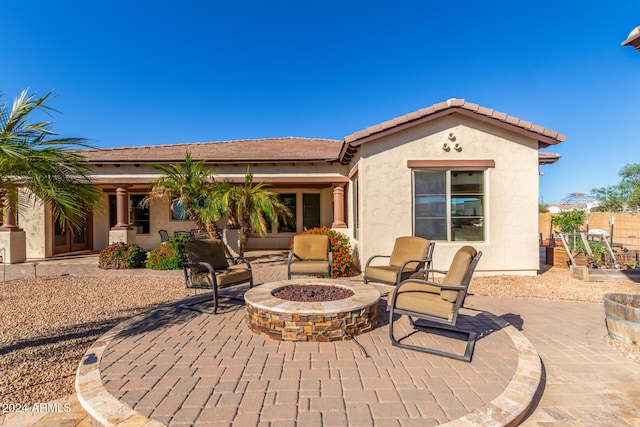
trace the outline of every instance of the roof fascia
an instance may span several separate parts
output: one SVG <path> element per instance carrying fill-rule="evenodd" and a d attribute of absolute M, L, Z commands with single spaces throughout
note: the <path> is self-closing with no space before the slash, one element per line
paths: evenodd
<path fill-rule="evenodd" d="M 393 134 L 420 124 L 422 124 L 441 117 L 457 113 L 519 134 L 538 141 L 538 148 L 545 148 L 549 146 L 558 144 L 561 140 L 549 137 L 513 124 L 495 119 L 461 107 L 453 106 L 446 109 L 424 116 L 420 118 L 397 125 L 355 140 L 348 143 L 351 147 L 357 147 L 363 144 L 379 138 Z M 341 158 L 346 151 L 345 147 L 341 152 Z"/>

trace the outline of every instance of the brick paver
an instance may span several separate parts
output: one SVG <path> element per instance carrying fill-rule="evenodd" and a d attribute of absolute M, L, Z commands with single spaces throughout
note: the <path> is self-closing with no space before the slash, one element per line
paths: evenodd
<path fill-rule="evenodd" d="M 517 363 L 516 351 L 509 337 L 495 323 L 491 326 L 495 331 L 482 338 L 477 344 L 473 364 L 451 360 L 443 363 L 441 357 L 390 347 L 384 317 L 377 329 L 361 337 L 361 342 L 371 357 L 367 358 L 353 342 L 311 343 L 277 342 L 253 334 L 244 323 L 243 305 L 225 300 L 222 312 L 216 316 L 197 314 L 174 306 L 162 314 L 171 321 L 160 322 L 153 334 L 138 336 L 135 347 L 131 345 L 132 334 L 123 334 L 112 341 L 104 355 L 101 367 L 103 379 L 115 376 L 126 379 L 131 376 L 128 382 L 112 381 L 106 384 L 107 390 L 121 397 L 121 401 L 151 418 L 170 425 L 199 424 L 224 421 L 238 423 L 250 420 L 277 425 L 316 423 L 320 425 L 369 425 L 392 420 L 400 425 L 411 425 L 416 418 L 424 420 L 425 404 L 432 403 L 440 408 L 431 418 L 440 422 L 451 420 L 487 404 L 501 393 L 515 372 Z M 168 378 L 178 378 L 171 389 L 140 396 L 130 391 L 141 390 L 141 383 L 156 384 Z M 126 356 L 137 347 L 146 349 L 143 356 L 153 364 L 139 364 Z M 483 378 L 475 392 L 457 371 L 472 372 L 471 379 Z M 447 338 L 426 335 L 418 340 L 433 345 L 446 345 Z M 481 372 L 475 372 L 474 362 L 481 371 L 500 372 L 488 381 Z M 400 319 L 398 333 L 412 331 L 409 323 Z M 127 369 L 121 368 L 119 360 L 127 360 Z M 486 329 L 487 321 L 483 319 L 477 324 Z M 477 312 L 471 311 L 465 316 L 478 316 Z M 380 306 L 381 314 L 385 313 L 384 301 Z M 158 402 L 157 408 L 150 407 L 150 402 Z M 197 332 L 206 327 L 206 334 Z"/>

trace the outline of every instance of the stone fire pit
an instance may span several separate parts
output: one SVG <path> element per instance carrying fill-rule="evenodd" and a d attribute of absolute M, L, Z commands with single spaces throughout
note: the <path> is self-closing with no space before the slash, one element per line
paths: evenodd
<path fill-rule="evenodd" d="M 267 338 L 290 341 L 316 341 L 320 342 L 337 341 L 372 330 L 377 325 L 380 294 L 373 286 L 351 281 L 309 278 L 310 279 L 295 279 L 268 283 L 251 289 L 245 293 L 246 321 L 251 330 Z M 339 297 L 340 299 L 317 301 L 315 300 L 324 296 L 328 299 Z M 290 300 L 282 298 L 304 299 L 305 297 L 311 301 Z M 278 292 L 282 292 L 283 298 L 275 296 Z"/>

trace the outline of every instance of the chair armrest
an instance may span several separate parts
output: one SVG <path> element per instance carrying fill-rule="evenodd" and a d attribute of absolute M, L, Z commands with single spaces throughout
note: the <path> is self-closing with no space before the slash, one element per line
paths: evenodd
<path fill-rule="evenodd" d="M 403 271 L 407 264 L 414 263 L 422 263 L 429 264 L 433 261 L 432 260 L 431 258 L 427 258 L 423 259 L 416 259 L 408 260 L 402 263 L 400 267 L 400 271 Z M 422 271 L 425 269 L 420 269 L 422 270 L 416 270 L 416 272 L 418 271 Z"/>
<path fill-rule="evenodd" d="M 457 285 L 450 285 L 419 279 L 407 279 L 400 283 L 397 289 L 397 293 L 401 290 L 402 286 L 409 283 L 416 284 L 421 285 L 419 284 L 433 286 L 440 288 L 442 290 L 452 290 L 459 291 L 467 289 L 465 286 Z"/>
<path fill-rule="evenodd" d="M 227 260 L 231 260 L 234 265 L 237 265 L 244 262 L 247 266 L 247 268 L 251 270 L 251 266 L 249 261 L 246 258 L 242 257 L 229 257 L 231 258 L 226 258 Z"/>
<path fill-rule="evenodd" d="M 375 255 L 371 257 L 366 261 L 365 267 L 369 266 L 369 265 L 374 258 L 390 258 L 390 255 Z"/>
<path fill-rule="evenodd" d="M 182 262 L 182 264 L 183 268 L 190 267 L 201 266 L 207 268 L 207 270 L 211 273 L 215 275 L 215 270 L 211 264 L 206 262 Z"/>

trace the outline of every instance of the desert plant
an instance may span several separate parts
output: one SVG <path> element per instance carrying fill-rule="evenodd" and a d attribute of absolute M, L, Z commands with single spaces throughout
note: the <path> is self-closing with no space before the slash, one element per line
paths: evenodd
<path fill-rule="evenodd" d="M 7 197 L 17 206 L 22 203 L 22 208 L 28 209 L 34 198 L 22 202 L 18 197 L 18 188 L 25 188 L 48 205 L 54 217 L 61 227 L 69 226 L 73 230 L 77 231 L 82 229 L 88 211 L 101 206 L 101 191 L 89 182 L 89 167 L 84 157 L 73 149 L 80 147 L 88 147 L 87 140 L 80 138 L 63 138 L 51 130 L 52 121 L 35 122 L 32 118 L 38 114 L 57 112 L 48 105 L 54 97 L 52 91 L 39 98 L 25 90 L 15 98 L 12 104 L 4 103 L 0 104 L 0 197 Z"/>
<path fill-rule="evenodd" d="M 157 270 L 177 270 L 182 268 L 178 247 L 178 245 L 186 243 L 187 238 L 183 236 L 176 237 L 173 237 L 152 250 L 149 254 L 146 264 L 146 268 Z"/>
<path fill-rule="evenodd" d="M 147 256 L 146 251 L 135 243 L 129 244 L 121 242 L 116 242 L 103 249 L 99 254 L 98 267 L 104 269 L 127 269 L 143 267 Z"/>
<path fill-rule="evenodd" d="M 351 246 L 348 237 L 341 233 L 326 227 L 316 227 L 304 231 L 299 234 L 317 234 L 329 236 L 333 260 L 333 278 L 342 277 L 347 277 L 351 275 L 354 261 Z"/>
<path fill-rule="evenodd" d="M 277 222 L 291 217 L 291 213 L 288 207 L 281 202 L 276 194 L 265 188 L 270 185 L 264 182 L 253 184 L 253 174 L 248 167 L 243 184 L 239 185 L 229 185 L 222 187 L 219 193 L 223 207 L 229 212 L 232 221 L 238 225 L 240 231 L 239 236 L 239 255 L 243 256 L 246 245 L 252 232 L 258 233 L 261 237 L 267 233 L 267 222 Z"/>

